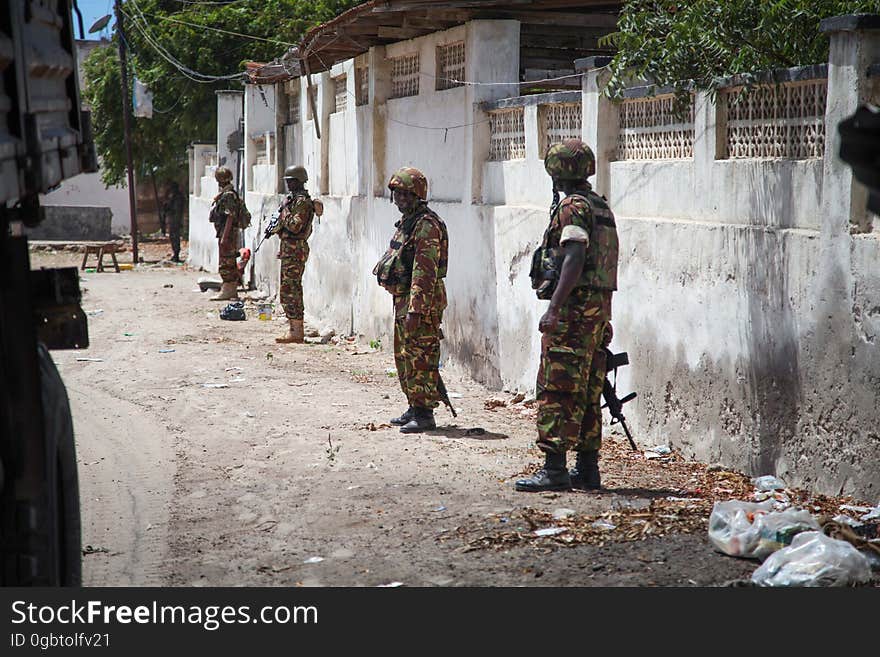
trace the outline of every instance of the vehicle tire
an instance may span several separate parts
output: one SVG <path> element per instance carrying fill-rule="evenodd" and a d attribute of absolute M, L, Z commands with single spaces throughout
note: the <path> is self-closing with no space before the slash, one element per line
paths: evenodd
<path fill-rule="evenodd" d="M 57 511 L 54 538 L 57 542 L 58 566 L 58 580 L 54 585 L 65 586 L 81 586 L 81 528 L 79 492 L 73 423 L 66 389 L 56 367 L 44 345 L 38 344 L 38 353 L 46 445 L 56 453 L 56 464 L 54 486 L 57 503 Z"/>

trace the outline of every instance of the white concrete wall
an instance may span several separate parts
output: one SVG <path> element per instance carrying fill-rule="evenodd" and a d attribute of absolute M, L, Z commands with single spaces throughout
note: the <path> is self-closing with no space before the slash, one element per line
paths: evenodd
<path fill-rule="evenodd" d="M 106 207 L 110 208 L 112 214 L 111 223 L 111 231 L 118 235 L 129 235 L 131 230 L 129 199 L 127 184 L 117 187 L 106 187 L 101 180 L 100 172 L 81 174 L 66 180 L 55 190 L 48 194 L 40 196 L 40 204 L 46 206 L 89 206 Z"/>
<path fill-rule="evenodd" d="M 680 161 L 611 162 L 617 135 L 616 111 L 599 93 L 602 72 L 588 72 L 582 89 L 583 135 L 601 156 L 595 181 L 617 215 L 621 247 L 619 290 L 613 300 L 614 351 L 628 350 L 632 365 L 621 371 L 621 391 L 637 390 L 640 396 L 627 407 L 627 417 L 641 446 L 667 441 L 687 454 L 759 474 L 775 472 L 792 484 L 876 498 L 880 487 L 880 420 L 875 399 L 880 373 L 880 231 L 852 234 L 870 224 L 864 213 L 864 193 L 837 158 L 836 125 L 869 91 L 857 73 L 880 58 L 876 37 L 860 32 L 834 36 L 830 66 L 825 157 L 811 160 L 716 160 L 718 132 L 714 105 L 703 95 L 697 101 L 694 158 Z M 480 103 L 515 94 L 508 85 L 474 86 L 434 92 L 434 54 L 437 43 L 467 40 L 467 79 L 488 82 L 514 81 L 518 72 L 518 24 L 510 21 L 476 21 L 457 29 L 369 51 L 371 104 L 355 108 L 353 61 L 312 77 L 318 113 L 309 119 L 305 78 L 301 79 L 302 163 L 310 173 L 309 190 L 325 202 L 325 217 L 315 226 L 304 281 L 307 321 L 390 343 L 392 312 L 390 296 L 377 286 L 370 272 L 386 247 L 399 215 L 387 196 L 387 178 L 398 166 L 413 165 L 428 174 L 430 205 L 446 222 L 450 233 L 449 304 L 444 320 L 443 363 L 460 365 L 481 381 L 508 390 L 533 391 L 540 350 L 537 322 L 546 304 L 535 299 L 528 276 L 531 255 L 546 225 L 552 189 L 538 152 L 537 105 L 525 106 L 526 157 L 517 161 L 487 162 L 489 135 Z M 388 99 L 388 57 L 420 51 L 423 75 L 418 97 Z M 253 247 L 280 197 L 262 183 L 245 197 L 255 219 L 247 241 Z M 254 285 L 276 294 L 278 285 L 277 244 L 273 237 L 255 258 Z M 346 112 L 334 113 L 333 76 L 345 71 L 352 92 Z M 191 201 L 191 240 L 199 211 L 206 215 L 204 191 Z M 211 267 L 211 254 L 191 248 L 191 263 Z"/>

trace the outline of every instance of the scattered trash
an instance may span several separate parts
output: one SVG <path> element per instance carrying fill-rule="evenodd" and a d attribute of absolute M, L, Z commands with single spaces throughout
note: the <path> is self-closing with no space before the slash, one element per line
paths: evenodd
<path fill-rule="evenodd" d="M 205 292 L 209 290 L 220 290 L 223 282 L 208 278 L 199 278 L 197 282 L 201 292 Z"/>
<path fill-rule="evenodd" d="M 608 531 L 616 529 L 617 525 L 605 520 L 598 520 L 591 523 L 591 527 L 604 530 L 608 530 Z"/>
<path fill-rule="evenodd" d="M 324 561 L 324 557 L 314 556 L 316 557 L 311 557 L 307 559 L 302 563 L 306 564 L 311 564 L 318 563 Z"/>
<path fill-rule="evenodd" d="M 564 527 L 547 527 L 549 528 L 538 529 L 533 532 L 535 535 L 541 537 L 558 535 L 568 530 Z"/>
<path fill-rule="evenodd" d="M 227 304 L 220 312 L 220 320 L 239 321 L 246 320 L 246 315 L 244 309 L 244 303 L 241 301 L 237 301 Z"/>
<path fill-rule="evenodd" d="M 227 372 L 236 371 L 243 371 L 243 368 L 235 366 L 231 367 L 228 367 L 223 370 Z"/>
<path fill-rule="evenodd" d="M 484 408 L 488 410 L 493 410 L 497 408 L 507 406 L 508 402 L 507 400 L 501 397 L 496 395 L 484 401 Z"/>
<path fill-rule="evenodd" d="M 671 448 L 667 445 L 658 445 L 651 447 L 646 450 L 646 458 L 653 458 L 648 456 L 648 452 L 652 453 L 658 456 L 663 456 L 671 454 Z"/>
<path fill-rule="evenodd" d="M 870 563 L 867 557 L 847 542 L 828 537 L 818 531 L 806 531 L 795 536 L 790 546 L 783 548 L 772 554 L 766 560 L 752 575 L 752 581 L 760 586 L 775 587 L 787 587 L 791 586 L 814 587 L 844 586 L 855 583 L 865 583 L 871 579 Z"/>
<path fill-rule="evenodd" d="M 393 588 L 403 586 L 403 583 L 398 581 L 394 581 L 387 584 L 378 585 L 379 588 Z"/>
<path fill-rule="evenodd" d="M 486 431 L 483 427 L 474 427 L 473 428 L 469 428 L 465 431 L 464 436 L 486 435 Z"/>
<path fill-rule="evenodd" d="M 514 397 L 508 402 L 511 404 L 518 404 L 526 400 L 526 395 L 523 393 L 518 393 L 514 395 Z"/>
<path fill-rule="evenodd" d="M 786 485 L 783 481 L 772 475 L 765 475 L 752 479 L 752 483 L 758 491 L 765 491 L 782 490 L 786 489 Z"/>
<path fill-rule="evenodd" d="M 97 310 L 86 311 L 86 315 L 91 317 L 100 315 L 104 313 L 104 309 L 95 309 Z"/>
<path fill-rule="evenodd" d="M 103 362 L 103 358 L 81 357 L 77 357 L 76 360 L 78 362 Z"/>
<path fill-rule="evenodd" d="M 273 313 L 273 304 L 269 303 L 263 303 L 257 305 L 258 313 L 258 319 L 262 321 L 268 321 L 272 319 Z"/>
<path fill-rule="evenodd" d="M 842 514 L 833 517 L 832 520 L 841 524 L 847 525 L 851 527 L 858 527 L 862 525 L 861 522 L 849 516 Z"/>
<path fill-rule="evenodd" d="M 158 350 L 158 353 L 173 353 L 177 350 L 173 349 L 162 349 Z"/>
<path fill-rule="evenodd" d="M 432 511 L 437 512 L 442 512 L 447 510 L 447 507 L 442 505 L 434 509 L 432 509 Z"/>
<path fill-rule="evenodd" d="M 91 545 L 85 545 L 81 551 L 82 555 L 86 555 L 100 553 L 109 553 L 109 549 L 105 547 L 94 547 Z"/>
<path fill-rule="evenodd" d="M 462 398 L 463 397 L 462 393 L 453 392 L 449 392 L 448 395 L 449 398 L 454 399 Z"/>
<path fill-rule="evenodd" d="M 362 485 L 354 485 L 346 487 L 346 490 L 354 490 L 362 487 L 360 486 Z"/>
<path fill-rule="evenodd" d="M 163 288 L 172 288 L 174 287 L 173 284 L 169 283 L 163 285 Z"/>
<path fill-rule="evenodd" d="M 255 414 L 249 411 L 246 411 L 244 415 L 249 418 L 255 418 L 256 416 Z"/>
<path fill-rule="evenodd" d="M 736 500 L 715 503 L 709 519 L 709 538 L 713 545 L 722 552 L 731 556 L 764 559 L 772 553 L 790 544 L 795 535 L 807 531 L 820 529 L 819 524 L 808 511 L 801 509 L 787 509 L 783 511 L 774 511 L 773 503 L 769 500 L 761 503 L 753 503 Z"/>
<path fill-rule="evenodd" d="M 123 336 L 132 337 L 136 334 L 129 332 L 124 332 Z"/>
<path fill-rule="evenodd" d="M 568 508 L 559 508 L 554 511 L 552 515 L 555 520 L 562 520 L 573 516 L 577 513 L 575 510 Z"/>
<path fill-rule="evenodd" d="M 229 385 L 226 383 L 204 383 L 200 385 L 205 388 L 229 388 Z"/>
<path fill-rule="evenodd" d="M 230 379 L 229 383 L 242 383 L 246 381 L 244 378 L 238 377 L 233 379 Z"/>

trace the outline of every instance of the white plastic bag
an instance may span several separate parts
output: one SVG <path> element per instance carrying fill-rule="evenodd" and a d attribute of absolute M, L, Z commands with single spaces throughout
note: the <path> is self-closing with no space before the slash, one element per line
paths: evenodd
<path fill-rule="evenodd" d="M 761 503 L 753 503 L 736 500 L 715 503 L 709 521 L 709 539 L 717 549 L 730 556 L 763 559 L 775 551 L 789 544 L 794 536 L 800 532 L 819 529 L 819 525 L 806 510 L 788 509 L 781 511 L 774 511 L 774 503 L 771 499 Z"/>
<path fill-rule="evenodd" d="M 761 586 L 774 587 L 803 586 L 808 587 L 845 586 L 852 583 L 863 583 L 869 581 L 872 576 L 868 559 L 849 543 L 829 537 L 817 531 L 807 531 L 795 536 L 791 545 L 772 554 L 766 560 L 752 575 L 752 581 Z"/>

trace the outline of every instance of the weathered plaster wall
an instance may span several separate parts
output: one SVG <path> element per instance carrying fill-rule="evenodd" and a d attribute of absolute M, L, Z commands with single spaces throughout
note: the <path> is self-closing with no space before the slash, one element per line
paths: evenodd
<path fill-rule="evenodd" d="M 874 498 L 880 488 L 880 419 L 876 402 L 880 381 L 880 235 L 864 213 L 864 193 L 837 158 L 836 126 L 868 92 L 860 73 L 880 57 L 870 33 L 852 32 L 833 37 L 830 65 L 825 158 L 810 160 L 716 160 L 719 134 L 714 107 L 704 95 L 697 98 L 695 151 L 692 161 L 608 162 L 616 141 L 616 112 L 598 93 L 601 71 L 587 72 L 582 93 L 583 135 L 602 154 L 595 182 L 617 213 L 621 248 L 619 292 L 614 297 L 614 351 L 628 350 L 632 365 L 621 371 L 621 390 L 640 392 L 626 413 L 641 446 L 666 441 L 690 455 L 757 474 L 776 473 L 791 483 Z M 352 61 L 313 78 L 322 138 L 318 140 L 306 106 L 305 79 L 301 79 L 302 159 L 310 174 L 309 189 L 324 200 L 326 215 L 314 230 L 304 282 L 307 320 L 391 343 L 391 299 L 369 273 L 388 244 L 398 213 L 387 197 L 386 179 L 395 168 L 411 163 L 429 174 L 431 206 L 445 219 L 450 232 L 449 305 L 444 322 L 443 362 L 459 364 L 481 381 L 510 390 L 533 390 L 539 355 L 538 320 L 547 304 L 535 300 L 528 277 L 531 255 L 545 228 L 551 188 L 538 152 L 537 105 L 525 106 L 526 158 L 514 161 L 487 162 L 489 136 L 481 103 L 512 94 L 504 85 L 433 91 L 433 57 L 437 43 L 466 38 L 468 80 L 515 80 L 519 32 L 511 21 L 479 21 L 459 30 L 374 49 L 362 59 L 370 64 L 370 104 L 336 113 L 331 78 L 343 70 L 353 84 Z M 419 50 L 423 75 L 418 97 L 387 100 L 388 56 Z M 277 245 L 270 239 L 255 259 L 254 284 L 275 294 L 278 283 Z M 255 225 L 248 234 L 252 247 L 280 197 L 271 192 L 247 194 Z M 191 226 L 198 225 L 197 210 L 206 217 L 205 192 L 191 202 Z M 199 251 L 190 257 L 208 262 L 212 255 Z"/>

